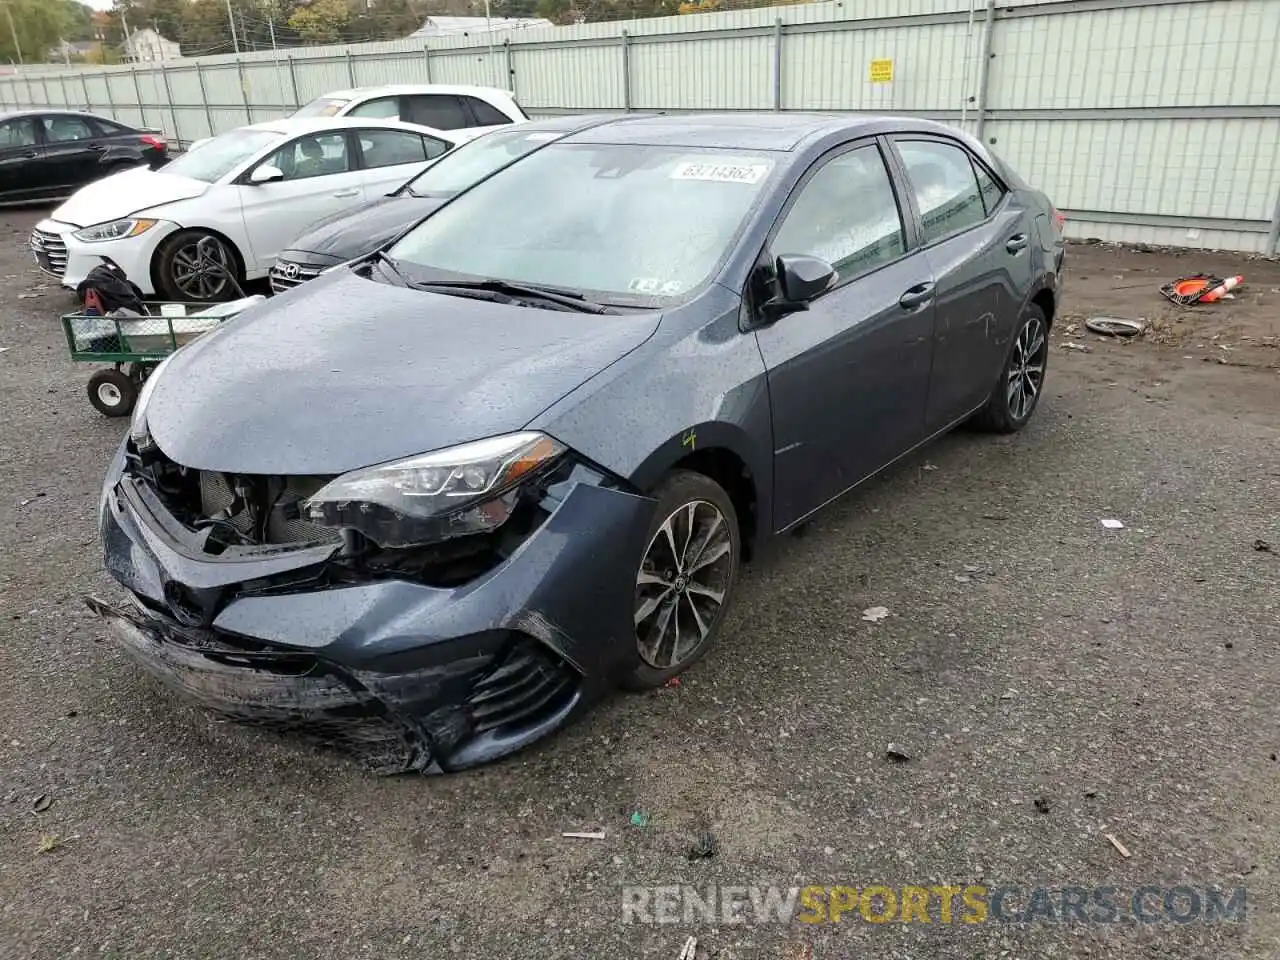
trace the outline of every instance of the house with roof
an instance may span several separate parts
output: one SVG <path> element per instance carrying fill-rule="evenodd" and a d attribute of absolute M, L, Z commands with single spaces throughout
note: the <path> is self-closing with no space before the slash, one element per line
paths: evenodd
<path fill-rule="evenodd" d="M 121 47 L 123 58 L 130 62 L 155 62 L 178 59 L 182 57 L 179 43 L 165 38 L 153 28 L 143 28 L 132 32 Z"/>

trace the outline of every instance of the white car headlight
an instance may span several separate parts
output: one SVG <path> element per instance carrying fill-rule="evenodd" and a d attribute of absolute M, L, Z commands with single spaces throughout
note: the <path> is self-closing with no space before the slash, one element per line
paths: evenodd
<path fill-rule="evenodd" d="M 515 505 L 518 486 L 564 454 L 564 445 L 542 433 L 526 431 L 482 440 L 351 472 L 332 480 L 305 502 L 308 518 L 327 527 L 357 530 L 378 544 L 390 548 L 418 545 L 494 530 L 508 519 Z"/>
<path fill-rule="evenodd" d="M 72 234 L 74 238 L 82 242 L 100 242 L 116 240 L 137 236 L 152 228 L 158 221 L 153 219 L 127 218 L 91 226 L 77 231 Z"/>

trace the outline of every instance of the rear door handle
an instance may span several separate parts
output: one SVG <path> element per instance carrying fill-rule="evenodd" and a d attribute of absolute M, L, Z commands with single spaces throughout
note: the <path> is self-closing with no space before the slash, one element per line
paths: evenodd
<path fill-rule="evenodd" d="M 932 281 L 915 285 L 903 293 L 899 299 L 900 305 L 906 309 L 914 309 L 927 303 L 933 299 L 935 291 L 935 285 Z"/>
<path fill-rule="evenodd" d="M 107 149 L 106 145 L 98 143 L 89 144 L 88 148 L 90 151 L 97 152 L 102 152 Z"/>
<path fill-rule="evenodd" d="M 19 155 L 20 158 L 27 159 L 34 158 L 38 155 L 36 151 L 32 150 L 23 153 Z"/>
<path fill-rule="evenodd" d="M 1015 254 L 1026 248 L 1028 244 L 1028 238 L 1026 234 L 1017 234 L 1008 239 L 1006 244 L 1006 248 L 1008 252 Z"/>
<path fill-rule="evenodd" d="M 349 190 L 345 191 L 336 192 L 332 195 L 336 198 L 350 198 L 359 196 L 360 190 Z"/>

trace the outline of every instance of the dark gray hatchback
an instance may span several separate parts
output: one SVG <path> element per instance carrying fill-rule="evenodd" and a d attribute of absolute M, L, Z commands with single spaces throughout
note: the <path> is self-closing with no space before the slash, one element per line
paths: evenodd
<path fill-rule="evenodd" d="M 108 569 L 133 598 L 126 608 L 90 601 L 141 664 L 207 707 L 239 719 L 301 729 L 356 750 L 381 770 L 455 771 L 513 751 L 557 728 L 610 688 L 657 686 L 701 658 L 720 630 L 744 557 L 912 449 L 966 419 L 1004 433 L 1026 425 L 1042 393 L 1064 252 L 1056 210 L 978 142 L 945 126 L 913 119 L 768 114 L 655 117 L 596 125 L 550 144 L 465 191 L 389 247 L 245 314 L 173 355 L 149 380 L 102 490 L 101 527 Z"/>

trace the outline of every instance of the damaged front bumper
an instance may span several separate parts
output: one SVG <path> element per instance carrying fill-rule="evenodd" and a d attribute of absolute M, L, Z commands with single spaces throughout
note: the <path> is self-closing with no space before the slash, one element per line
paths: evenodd
<path fill-rule="evenodd" d="M 603 483 L 602 475 L 582 467 L 546 495 L 549 515 L 504 562 L 462 586 L 443 589 L 397 578 L 314 586 L 338 549 L 332 545 L 265 551 L 253 558 L 198 556 L 172 527 L 172 520 L 122 474 L 119 456 L 103 490 L 100 523 L 107 570 L 130 592 L 132 603 L 120 608 L 89 597 L 88 606 L 106 622 L 121 648 L 150 672 L 198 704 L 232 719 L 294 731 L 355 753 L 381 773 L 451 771 L 473 766 L 516 751 L 560 726 L 608 690 L 636 661 L 630 598 L 653 502 Z"/>

